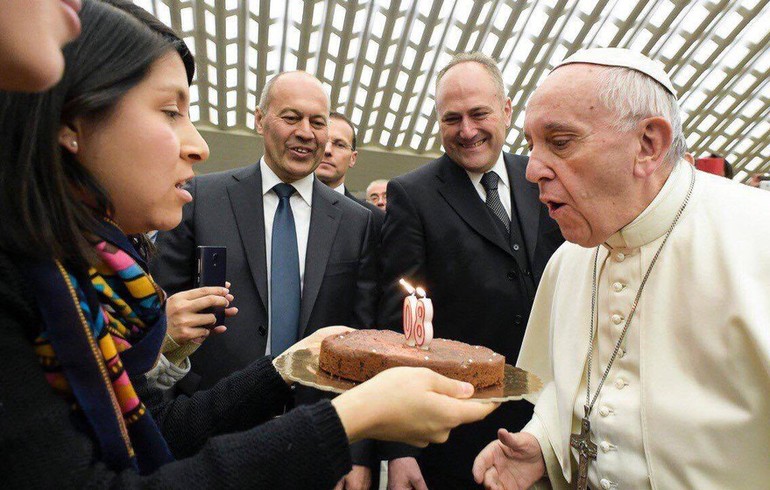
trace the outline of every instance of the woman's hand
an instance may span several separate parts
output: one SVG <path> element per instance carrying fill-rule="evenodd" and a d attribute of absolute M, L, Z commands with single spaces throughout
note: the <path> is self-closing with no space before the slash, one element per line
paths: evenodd
<path fill-rule="evenodd" d="M 226 282 L 226 288 L 216 287 L 203 287 L 180 292 L 168 297 L 166 304 L 167 326 L 167 333 L 179 346 L 191 341 L 202 343 L 210 333 L 220 334 L 227 329 L 224 325 L 215 326 L 216 316 L 212 313 L 200 313 L 204 309 L 214 306 L 225 307 L 225 316 L 230 317 L 236 315 L 239 310 L 235 307 L 228 307 L 235 298 L 229 292 L 230 283 Z"/>
<path fill-rule="evenodd" d="M 430 443 L 444 443 L 448 438 L 450 430 L 459 425 L 480 420 L 497 408 L 498 404 L 465 400 L 473 395 L 472 385 L 442 376 L 426 368 L 399 367 L 386 370 L 368 381 L 340 395 L 332 401 L 339 415 L 351 443 L 364 438 L 403 442 L 423 448 Z"/>
<path fill-rule="evenodd" d="M 323 339 L 329 336 L 341 334 L 353 330 L 352 328 L 344 326 L 332 326 L 328 327 L 322 328 L 312 334 L 296 343 L 290 347 L 283 353 L 281 355 L 298 350 L 310 347 L 316 345 L 320 347 L 320 345 Z M 284 376 L 283 373 L 279 373 L 287 384 L 291 385 L 293 381 Z M 275 366 L 275 359 L 273 363 Z"/>

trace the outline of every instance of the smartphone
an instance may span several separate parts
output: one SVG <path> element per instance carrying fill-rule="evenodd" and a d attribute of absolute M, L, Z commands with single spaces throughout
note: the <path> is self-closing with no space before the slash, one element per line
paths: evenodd
<path fill-rule="evenodd" d="M 198 246 L 196 252 L 197 269 L 196 282 L 196 287 L 213 286 L 225 287 L 226 275 L 226 247 L 222 246 Z M 211 307 L 201 311 L 204 313 L 213 313 L 216 318 L 216 323 L 211 327 L 223 325 L 225 317 L 224 311 L 224 307 Z"/>

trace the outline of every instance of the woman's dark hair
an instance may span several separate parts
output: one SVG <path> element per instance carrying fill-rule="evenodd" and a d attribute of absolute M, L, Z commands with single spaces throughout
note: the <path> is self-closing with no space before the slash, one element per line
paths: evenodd
<path fill-rule="evenodd" d="M 78 39 L 63 49 L 66 66 L 62 81 L 48 92 L 40 94 L 20 94 L 0 92 L 0 249 L 16 256 L 35 259 L 54 258 L 79 266 L 86 266 L 94 255 L 88 239 L 94 236 L 100 218 L 112 214 L 112 205 L 110 198 L 100 184 L 71 154 L 60 147 L 57 136 L 61 127 L 79 117 L 97 124 L 109 117 L 124 95 L 143 80 L 154 62 L 170 51 L 176 51 L 183 60 L 190 84 L 194 74 L 194 59 L 186 45 L 172 30 L 141 8 L 126 0 L 86 0 L 81 11 L 82 32 Z M 140 249 L 148 244 L 142 236 L 133 239 Z"/>

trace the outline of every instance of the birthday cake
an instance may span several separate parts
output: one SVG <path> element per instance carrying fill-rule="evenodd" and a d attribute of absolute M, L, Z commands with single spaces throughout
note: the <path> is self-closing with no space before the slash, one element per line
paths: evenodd
<path fill-rule="evenodd" d="M 445 339 L 433 339 L 429 349 L 408 345 L 403 334 L 387 330 L 354 330 L 343 334 L 330 336 L 323 340 L 321 345 L 319 363 L 321 370 L 333 376 L 359 382 L 366 381 L 382 371 L 396 366 L 426 367 L 438 373 L 451 378 L 471 383 L 477 388 L 481 388 L 503 384 L 505 357 L 487 348 Z"/>

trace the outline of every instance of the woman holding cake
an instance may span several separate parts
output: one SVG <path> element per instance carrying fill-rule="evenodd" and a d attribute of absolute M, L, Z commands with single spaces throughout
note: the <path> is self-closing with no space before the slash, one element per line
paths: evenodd
<path fill-rule="evenodd" d="M 394 368 L 332 400 L 298 408 L 278 417 L 290 395 L 289 386 L 266 357 L 191 398 L 164 399 L 162 392 L 148 385 L 145 375 L 156 363 L 166 328 L 163 293 L 149 275 L 136 241 L 148 230 L 173 228 L 180 222 L 182 206 L 192 197 L 182 186 L 193 176 L 192 165 L 207 158 L 208 148 L 189 119 L 189 88 L 194 72 L 193 58 L 185 45 L 171 30 L 127 0 L 85 1 L 81 13 L 82 35 L 64 50 L 66 68 L 62 82 L 47 93 L 32 95 L 0 93 L 0 186 L 0 428 L 0 470 L 4 488 L 154 487 L 159 488 L 330 488 L 351 469 L 349 443 L 367 437 L 422 445 L 445 440 L 453 426 L 482 418 L 495 407 L 463 400 L 472 394 L 472 387 L 422 369 Z M 316 332 L 317 337 L 341 332 L 340 328 Z M 320 340 L 312 337 L 291 348 Z"/>

